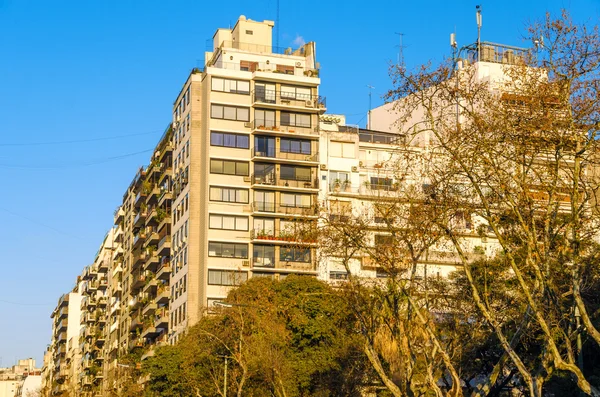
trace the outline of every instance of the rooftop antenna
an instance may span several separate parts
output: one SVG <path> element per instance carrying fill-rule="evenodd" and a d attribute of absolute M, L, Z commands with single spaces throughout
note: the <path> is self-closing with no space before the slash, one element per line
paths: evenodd
<path fill-rule="evenodd" d="M 367 85 L 367 86 L 369 89 L 369 105 L 368 118 L 367 129 L 371 130 L 370 129 L 371 123 L 371 118 L 372 100 L 372 90 L 376 87 L 374 87 L 371 85 Z"/>
<path fill-rule="evenodd" d="M 482 22 L 481 5 L 476 5 L 476 20 L 478 29 L 477 40 L 477 58 L 478 62 L 480 61 L 481 49 L 481 30 Z"/>
<path fill-rule="evenodd" d="M 279 32 L 280 12 L 280 0 L 276 0 L 276 21 L 275 25 L 276 29 L 276 46 L 278 50 L 279 48 Z"/>
<path fill-rule="evenodd" d="M 404 33 L 400 33 L 396 32 L 394 33 L 399 36 L 399 44 L 398 48 L 399 48 L 397 65 L 400 66 L 400 65 L 404 66 L 403 49 L 404 48 L 403 43 L 403 39 Z"/>

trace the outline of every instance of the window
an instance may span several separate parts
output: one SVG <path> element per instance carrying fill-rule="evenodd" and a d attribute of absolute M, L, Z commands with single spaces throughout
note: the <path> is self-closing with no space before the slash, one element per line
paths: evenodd
<path fill-rule="evenodd" d="M 287 74 L 294 74 L 294 66 L 282 65 L 276 65 L 276 71 Z"/>
<path fill-rule="evenodd" d="M 280 151 L 283 152 L 290 153 L 311 154 L 311 141 L 307 140 L 292 139 L 286 138 L 280 138 Z"/>
<path fill-rule="evenodd" d="M 330 212 L 329 219 L 333 222 L 337 221 L 342 222 L 347 222 L 350 218 L 351 213 L 352 215 L 352 203 L 348 201 L 342 201 L 334 200 L 330 202 Z"/>
<path fill-rule="evenodd" d="M 235 80 L 212 77 L 212 91 L 227 92 L 232 93 L 250 95 L 250 82 L 248 81 Z"/>
<path fill-rule="evenodd" d="M 228 188 L 224 187 L 210 186 L 210 200 L 213 201 L 227 202 L 242 203 L 248 203 L 249 199 L 249 189 Z"/>
<path fill-rule="evenodd" d="M 271 218 L 254 218 L 253 222 L 253 228 L 256 234 L 261 235 L 271 236 L 274 234 L 275 226 L 275 220 Z"/>
<path fill-rule="evenodd" d="M 255 122 L 255 126 L 258 128 L 271 128 L 275 126 L 275 111 L 261 110 L 257 109 L 254 116 Z"/>
<path fill-rule="evenodd" d="M 215 242 L 209 242 L 208 248 L 209 252 L 209 256 L 214 257 L 239 258 L 246 259 L 248 258 L 248 244 L 237 243 Z"/>
<path fill-rule="evenodd" d="M 329 153 L 331 157 L 346 158 L 355 158 L 355 144 L 347 142 L 339 142 L 331 141 L 329 147 Z"/>
<path fill-rule="evenodd" d="M 310 248 L 288 247 L 283 247 L 283 245 L 280 249 L 280 261 L 287 262 L 298 262 L 311 263 L 311 255 Z"/>
<path fill-rule="evenodd" d="M 255 85 L 255 101 L 263 102 L 268 103 L 276 103 L 276 88 L 275 84 L 270 83 L 256 82 Z"/>
<path fill-rule="evenodd" d="M 242 216 L 212 214 L 209 215 L 209 228 L 212 229 L 232 230 L 243 231 L 248 231 L 248 217 Z"/>
<path fill-rule="evenodd" d="M 281 122 L 281 125 L 286 126 L 309 127 L 311 126 L 311 119 L 310 114 L 297 113 L 281 112 L 280 118 Z"/>
<path fill-rule="evenodd" d="M 390 235 L 375 235 L 374 238 L 376 248 L 377 247 L 388 247 L 392 245 L 393 245 L 393 237 Z"/>
<path fill-rule="evenodd" d="M 275 192 L 255 191 L 254 199 L 255 201 L 254 206 L 256 210 L 264 212 L 275 212 Z"/>
<path fill-rule="evenodd" d="M 222 174 L 244 176 L 249 176 L 249 166 L 248 162 L 244 162 L 231 160 L 227 160 L 211 159 L 210 166 L 210 172 L 216 174 Z"/>
<path fill-rule="evenodd" d="M 347 272 L 333 271 L 331 271 L 329 275 L 330 280 L 346 280 L 348 279 L 348 275 Z"/>
<path fill-rule="evenodd" d="M 311 89 L 308 87 L 287 86 L 281 85 L 281 98 L 284 99 L 310 100 L 312 98 L 311 93 Z"/>
<path fill-rule="evenodd" d="M 377 190 L 393 191 L 397 190 L 396 186 L 393 185 L 393 182 L 391 178 L 383 177 L 371 177 L 370 180 L 370 186 L 369 184 L 370 189 Z"/>
<path fill-rule="evenodd" d="M 270 157 L 275 157 L 275 139 L 271 137 L 257 136 L 255 137 L 254 152 L 255 156 Z"/>
<path fill-rule="evenodd" d="M 248 273 L 241 271 L 219 270 L 212 270 L 208 269 L 208 285 L 216 285 L 231 286 L 238 285 L 248 280 Z"/>
<path fill-rule="evenodd" d="M 228 106 L 224 105 L 212 104 L 211 107 L 211 118 L 220 119 L 239 121 L 249 121 L 249 108 L 241 107 Z"/>
<path fill-rule="evenodd" d="M 217 146 L 234 148 L 249 149 L 249 135 L 228 133 L 216 132 L 212 131 L 211 134 L 211 146 Z"/>
<path fill-rule="evenodd" d="M 275 247 L 272 245 L 254 245 L 253 250 L 253 265 L 263 267 L 275 267 Z"/>
<path fill-rule="evenodd" d="M 255 72 L 258 67 L 258 62 L 244 61 L 240 61 L 240 70 L 242 71 L 246 71 Z"/>
<path fill-rule="evenodd" d="M 247 30 L 244 32 L 248 35 L 253 35 L 253 31 L 251 30 Z"/>
<path fill-rule="evenodd" d="M 302 167 L 287 165 L 280 165 L 280 175 L 281 179 L 289 180 L 310 181 L 311 179 L 311 167 Z"/>
<path fill-rule="evenodd" d="M 301 207 L 306 208 L 311 206 L 311 195 L 304 194 L 281 193 L 281 207 Z"/>

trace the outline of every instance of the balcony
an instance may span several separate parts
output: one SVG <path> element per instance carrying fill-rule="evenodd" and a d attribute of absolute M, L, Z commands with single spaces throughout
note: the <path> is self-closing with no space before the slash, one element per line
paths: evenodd
<path fill-rule="evenodd" d="M 135 217 L 133 222 L 133 226 L 136 227 L 142 226 L 145 221 L 147 215 L 147 211 L 145 210 L 137 213 Z"/>
<path fill-rule="evenodd" d="M 56 325 L 56 331 L 61 331 L 66 330 L 68 324 L 68 320 L 66 319 L 61 319 Z"/>
<path fill-rule="evenodd" d="M 302 94 L 293 92 L 265 90 L 254 90 L 252 94 L 253 103 L 260 103 L 262 107 L 288 107 L 291 109 L 306 111 L 312 111 L 325 112 L 326 108 L 326 98 L 318 95 Z"/>
<path fill-rule="evenodd" d="M 156 294 L 155 300 L 158 305 L 165 305 L 169 303 L 170 294 L 169 285 L 167 284 L 163 284 L 158 287 L 157 292 L 157 296 Z"/>
<path fill-rule="evenodd" d="M 251 153 L 253 154 L 253 160 L 275 159 L 280 160 L 286 160 L 292 162 L 308 162 L 318 164 L 319 162 L 319 156 L 317 152 L 316 154 L 317 149 L 315 144 L 315 148 L 311 148 L 312 154 L 303 153 L 297 152 L 284 152 L 274 147 L 268 149 L 264 151 L 260 150 L 256 147 L 251 149 Z"/>
<path fill-rule="evenodd" d="M 143 246 L 146 247 L 152 244 L 156 245 L 158 243 L 159 239 L 159 235 L 156 231 L 157 230 L 152 230 L 147 231 L 146 239 L 145 240 Z"/>
<path fill-rule="evenodd" d="M 146 231 L 142 229 L 142 230 L 139 231 L 137 235 L 134 236 L 134 238 L 132 248 L 134 248 L 134 249 L 140 246 L 142 242 L 146 239 Z"/>
<path fill-rule="evenodd" d="M 107 304 L 107 298 L 106 296 L 102 296 L 97 299 L 97 303 L 98 307 L 102 308 L 106 308 Z"/>
<path fill-rule="evenodd" d="M 141 251 L 139 250 L 133 253 L 133 260 L 132 269 L 134 269 L 138 267 L 145 262 L 147 258 L 147 254 L 146 251 Z"/>
<path fill-rule="evenodd" d="M 252 125 L 254 132 L 264 133 L 268 135 L 283 136 L 298 136 L 298 135 L 316 138 L 319 136 L 319 128 L 308 125 L 300 125 L 292 126 L 282 125 L 273 120 L 265 120 L 255 119 Z"/>
<path fill-rule="evenodd" d="M 143 288 L 143 293 L 148 294 L 149 292 L 153 292 L 156 289 L 158 281 L 153 277 L 147 279 Z"/>
<path fill-rule="evenodd" d="M 157 268 L 156 278 L 159 280 L 169 280 L 170 276 L 172 270 L 170 262 L 166 259 L 163 259 L 158 269 Z"/>
<path fill-rule="evenodd" d="M 156 184 L 154 184 L 151 189 L 147 194 L 146 203 L 150 203 L 154 201 L 154 199 L 158 198 L 161 192 L 160 187 Z M 157 164 L 153 166 L 153 170 L 156 172 L 160 172 L 160 164 Z"/>
<path fill-rule="evenodd" d="M 259 243 L 267 241 L 271 241 L 274 243 L 287 244 L 291 242 L 301 245 L 309 245 L 317 243 L 316 233 L 305 232 L 291 233 L 277 229 L 278 230 L 251 230 L 251 238 L 255 243 Z"/>
<path fill-rule="evenodd" d="M 157 304 L 152 300 L 151 300 L 146 303 L 142 310 L 142 315 L 146 316 L 147 315 L 153 314 L 157 308 Z"/>
<path fill-rule="evenodd" d="M 317 190 L 319 187 L 319 182 L 318 178 L 297 180 L 291 179 L 282 179 L 279 174 L 275 173 L 264 175 L 260 175 L 252 174 L 251 179 L 253 185 L 260 187 L 282 187 L 300 189 L 312 189 Z"/>
<path fill-rule="evenodd" d="M 162 238 L 160 239 L 158 243 L 158 247 L 157 254 L 161 256 L 168 255 L 169 252 L 171 248 L 171 237 L 168 233 L 165 233 L 161 234 Z"/>
<path fill-rule="evenodd" d="M 170 209 L 167 209 L 165 214 L 164 215 L 158 214 L 158 222 L 159 222 L 157 227 L 156 230 L 160 233 L 162 230 L 166 225 L 170 225 L 171 223 Z"/>
<path fill-rule="evenodd" d="M 160 333 L 153 325 L 148 325 L 144 326 L 141 336 L 144 338 L 152 338 L 156 336 Z"/>
<path fill-rule="evenodd" d="M 125 212 L 120 205 L 115 211 L 114 214 L 114 224 L 117 225 L 121 223 L 123 221 L 125 213 Z"/>
<path fill-rule="evenodd" d="M 398 183 L 382 184 L 372 184 L 367 182 L 359 186 L 354 185 L 342 184 L 339 187 L 334 184 L 330 184 L 330 194 L 335 195 L 347 195 L 382 198 L 397 198 L 399 194 L 398 192 L 399 188 Z"/>
<path fill-rule="evenodd" d="M 270 202 L 254 202 L 252 205 L 253 212 L 275 214 L 279 215 L 298 216 L 304 216 L 317 217 L 319 213 L 317 206 L 313 206 L 297 207 L 287 206 Z"/>
<path fill-rule="evenodd" d="M 145 189 L 141 189 L 137 194 L 134 201 L 134 205 L 137 207 L 140 204 L 141 200 L 146 198 L 147 194 L 144 190 Z"/>
<path fill-rule="evenodd" d="M 98 289 L 101 290 L 106 290 L 108 287 L 108 279 L 103 277 L 98 280 Z"/>
<path fill-rule="evenodd" d="M 155 327 L 160 329 L 164 329 L 168 328 L 169 320 L 169 311 L 167 307 L 163 306 L 158 309 L 154 314 L 154 325 Z"/>
<path fill-rule="evenodd" d="M 135 274 L 132 274 L 132 282 L 131 289 L 133 290 L 137 290 L 141 288 L 145 285 L 147 277 L 145 274 L 139 272 Z"/>
<path fill-rule="evenodd" d="M 162 207 L 164 203 L 168 200 L 170 201 L 172 198 L 172 193 L 169 191 L 165 189 L 164 188 L 161 192 L 161 193 L 159 196 L 157 205 L 160 207 Z"/>

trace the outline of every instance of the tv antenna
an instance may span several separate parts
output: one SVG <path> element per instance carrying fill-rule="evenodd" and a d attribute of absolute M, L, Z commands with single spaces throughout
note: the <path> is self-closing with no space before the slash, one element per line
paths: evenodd
<path fill-rule="evenodd" d="M 477 36 L 477 58 L 478 62 L 480 61 L 481 51 L 481 30 L 482 22 L 481 5 L 476 5 L 476 19 L 478 31 Z"/>
<path fill-rule="evenodd" d="M 369 88 L 369 105 L 368 118 L 367 129 L 370 129 L 371 123 L 371 118 L 372 100 L 372 91 L 375 87 L 371 85 L 367 85 L 367 88 Z"/>
<path fill-rule="evenodd" d="M 397 64 L 398 66 L 402 65 L 403 67 L 404 63 L 403 52 L 403 48 L 405 48 L 403 45 L 403 39 L 404 33 L 400 33 L 396 32 L 394 33 L 399 36 L 399 44 L 397 47 L 399 48 Z"/>
<path fill-rule="evenodd" d="M 280 12 L 280 0 L 276 0 L 276 21 L 275 25 L 276 29 L 276 46 L 278 50 L 279 48 L 279 32 Z"/>

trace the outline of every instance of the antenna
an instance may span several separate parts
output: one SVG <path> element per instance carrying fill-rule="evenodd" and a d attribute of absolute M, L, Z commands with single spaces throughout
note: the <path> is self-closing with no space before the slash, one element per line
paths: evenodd
<path fill-rule="evenodd" d="M 369 88 L 369 103 L 368 120 L 367 129 L 370 129 L 371 123 L 371 118 L 372 100 L 372 90 L 376 87 L 374 87 L 371 85 L 367 85 L 367 88 Z"/>
<path fill-rule="evenodd" d="M 399 44 L 398 48 L 399 48 L 397 65 L 399 66 L 401 65 L 403 66 L 404 64 L 403 51 L 404 46 L 403 45 L 403 39 L 404 33 L 400 33 L 396 32 L 394 33 L 399 36 Z"/>
<path fill-rule="evenodd" d="M 278 50 L 279 48 L 279 32 L 280 12 L 280 0 L 276 0 L 276 25 L 275 23 L 276 31 L 276 46 Z"/>
<path fill-rule="evenodd" d="M 477 52 L 478 62 L 480 61 L 481 47 L 481 30 L 482 22 L 481 5 L 476 5 L 476 20 L 478 29 L 477 40 L 477 47 L 478 51 Z"/>

